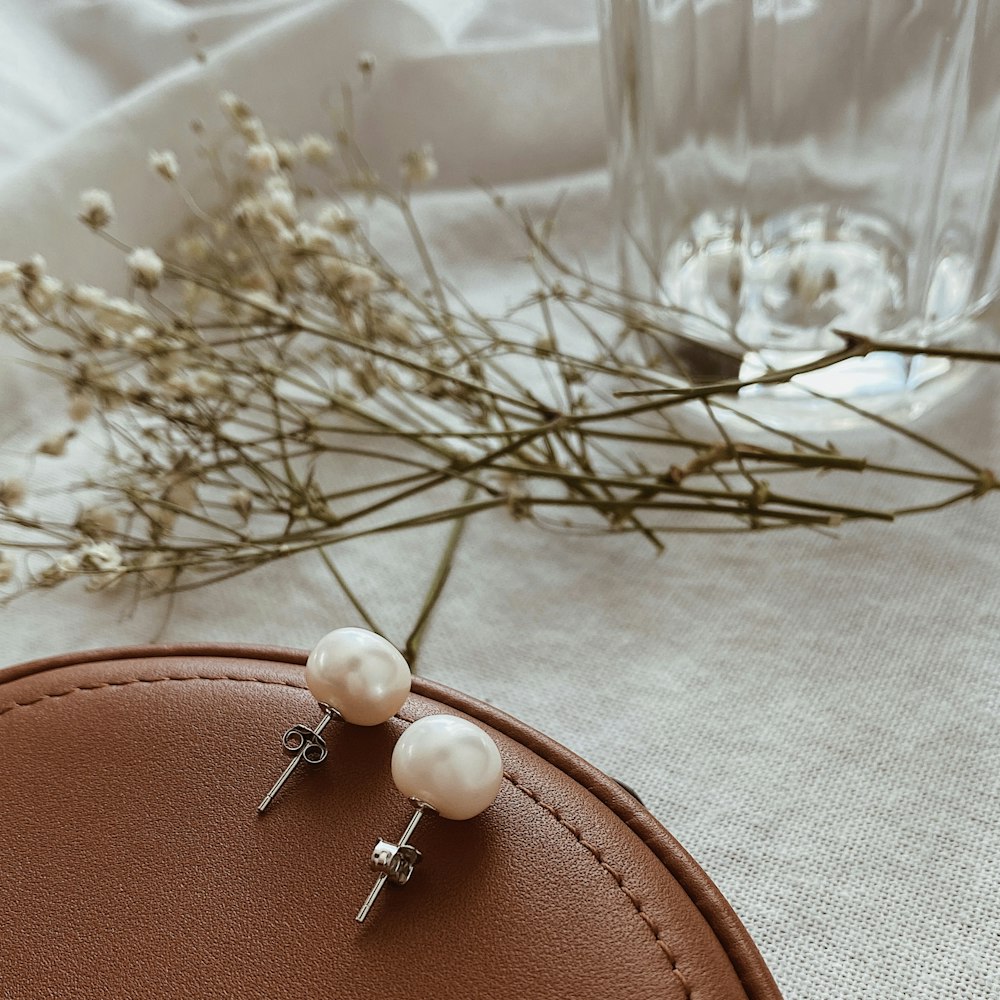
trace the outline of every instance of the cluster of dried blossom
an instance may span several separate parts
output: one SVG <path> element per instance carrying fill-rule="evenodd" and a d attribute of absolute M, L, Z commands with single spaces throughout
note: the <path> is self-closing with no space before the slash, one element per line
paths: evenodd
<path fill-rule="evenodd" d="M 646 369 L 627 343 L 636 330 L 668 338 L 676 332 L 668 316 L 592 279 L 554 253 L 546 227 L 522 220 L 538 291 L 504 318 L 488 319 L 445 286 L 411 211 L 410 189 L 433 180 L 438 168 L 429 146 L 409 152 L 401 161 L 401 186 L 392 188 L 373 173 L 346 128 L 331 140 L 314 133 L 295 140 L 272 138 L 247 104 L 231 93 L 220 100 L 231 135 L 227 154 L 210 153 L 224 186 L 224 208 L 210 212 L 197 205 L 182 181 L 180 162 L 172 150 L 151 151 L 147 167 L 190 206 L 192 222 L 167 251 L 122 245 L 111 232 L 116 209 L 109 193 L 93 189 L 80 196 L 80 222 L 121 249 L 131 292 L 125 297 L 51 276 L 42 257 L 0 264 L 0 327 L 63 380 L 69 421 L 105 433 L 107 467 L 78 485 L 86 499 L 69 523 L 32 508 L 30 493 L 19 476 L 0 481 L 0 582 L 24 590 L 82 577 L 99 590 L 129 578 L 156 591 L 201 586 L 301 552 L 317 552 L 353 599 L 328 550 L 342 540 L 452 520 L 499 507 L 517 518 L 567 530 L 638 532 L 658 546 L 667 532 L 835 526 L 849 519 L 892 516 L 977 496 L 997 486 L 988 472 L 940 447 L 930 449 L 959 468 L 959 472 L 878 467 L 882 474 L 916 477 L 951 490 L 941 501 L 895 510 L 826 501 L 773 488 L 768 481 L 782 475 L 873 469 L 869 461 L 781 433 L 768 447 L 733 440 L 713 408 L 726 406 L 734 384 L 701 385 Z M 424 267 L 425 289 L 404 280 L 369 239 L 363 213 L 372 202 L 393 206 Z M 685 400 L 693 400 L 709 416 L 709 435 L 680 431 L 671 417 Z M 39 456 L 62 457 L 75 434 L 72 425 L 40 441 Z M 517 337 L 502 330 L 531 307 L 538 322 Z M 14 551 L 42 552 L 45 565 L 20 572 Z M 641 402 L 622 402 L 615 390 L 630 384 L 653 394 Z M 566 348 L 565 327 L 575 330 L 574 348 Z"/>

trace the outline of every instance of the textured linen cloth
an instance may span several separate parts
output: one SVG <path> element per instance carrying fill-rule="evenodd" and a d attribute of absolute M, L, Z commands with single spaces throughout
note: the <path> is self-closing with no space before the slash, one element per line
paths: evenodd
<path fill-rule="evenodd" d="M 997 500 L 992 499 L 893 525 L 851 525 L 834 538 L 807 533 L 680 537 L 657 559 L 640 540 L 622 537 L 566 539 L 492 514 L 470 521 L 449 586 L 422 651 L 421 672 L 508 710 L 629 784 L 707 870 L 743 918 L 789 999 L 1000 997 L 1000 604 Z M 200 172 L 186 133 L 191 117 L 217 121 L 215 93 L 232 88 L 289 136 L 327 125 L 323 98 L 353 77 L 357 52 L 374 51 L 378 66 L 359 113 L 362 139 L 376 161 L 392 165 L 404 149 L 430 140 L 442 167 L 437 190 L 420 198 L 417 211 L 451 278 L 480 304 L 499 308 L 525 281 L 484 197 L 467 183 L 473 176 L 508 185 L 517 203 L 542 210 L 572 173 L 578 176 L 563 211 L 563 228 L 599 268 L 609 264 L 598 57 L 589 6 L 576 3 L 335 3 L 7 2 L 0 17 L 0 259 L 42 251 L 53 273 L 68 279 L 119 283 L 122 263 L 73 221 L 79 190 L 96 185 L 114 192 L 122 238 L 152 245 L 170 234 L 182 207 L 145 170 L 149 148 L 176 148 L 187 178 Z M 318 562 L 303 557 L 177 599 L 169 618 L 163 600 L 132 608 L 129 597 L 67 588 L 22 599 L 0 612 L 0 659 L 9 663 L 71 649 L 145 641 L 243 641 L 308 646 L 328 628 L 357 620 Z M 440 548 L 443 532 L 433 529 L 336 549 L 341 566 L 392 638 L 406 636 Z M 0 476 L 47 468 L 29 455 L 39 439 L 66 426 L 62 391 L 16 363 L 11 345 L 0 342 Z M 938 407 L 920 426 L 985 464 L 999 464 L 997 380 L 984 376 L 968 395 Z M 96 443 L 83 434 L 69 449 L 76 464 L 96 461 Z"/>

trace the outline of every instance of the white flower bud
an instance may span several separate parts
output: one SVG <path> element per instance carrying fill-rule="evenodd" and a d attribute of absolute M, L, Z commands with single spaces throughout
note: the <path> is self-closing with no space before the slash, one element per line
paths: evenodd
<path fill-rule="evenodd" d="M 344 279 L 345 292 L 352 297 L 358 298 L 368 296 L 378 287 L 379 277 L 372 269 L 359 265 L 350 265 Z"/>
<path fill-rule="evenodd" d="M 313 164 L 320 165 L 328 161 L 334 150 L 333 145 L 324 137 L 316 133 L 309 133 L 301 139 L 299 145 L 299 150 L 303 158 Z"/>
<path fill-rule="evenodd" d="M 67 300 L 72 304 L 83 308 L 96 309 L 105 307 L 108 301 L 107 293 L 102 289 L 91 285 L 81 284 L 72 286 L 67 291 Z"/>
<path fill-rule="evenodd" d="M 150 151 L 148 159 L 149 168 L 168 181 L 173 181 L 177 179 L 179 172 L 179 164 L 175 152 L 168 150 L 162 151 Z"/>
<path fill-rule="evenodd" d="M 224 113 L 234 121 L 240 121 L 252 116 L 252 110 L 248 104 L 231 91 L 223 91 L 219 96 L 219 102 Z"/>
<path fill-rule="evenodd" d="M 246 157 L 247 164 L 255 171 L 263 173 L 277 170 L 279 165 L 278 156 L 275 149 L 270 143 L 258 142 L 247 148 Z"/>
<path fill-rule="evenodd" d="M 80 559 L 75 553 L 65 553 L 56 559 L 55 566 L 64 577 L 70 573 L 77 571 L 80 567 Z"/>
<path fill-rule="evenodd" d="M 96 230 L 103 229 L 113 221 L 115 216 L 114 205 L 109 193 L 99 189 L 90 189 L 83 192 L 80 197 L 79 212 L 79 219 L 90 227 Z"/>
<path fill-rule="evenodd" d="M 402 162 L 401 171 L 404 181 L 411 185 L 416 185 L 428 183 L 434 180 L 438 172 L 438 166 L 432 148 L 428 143 L 417 150 L 413 150 L 406 154 Z"/>
<path fill-rule="evenodd" d="M 252 508 L 252 496 L 248 489 L 241 488 L 234 491 L 229 498 L 229 504 L 245 522 L 248 519 Z"/>
<path fill-rule="evenodd" d="M 20 278 L 20 269 L 14 261 L 0 260 L 0 288 L 8 287 L 17 283 Z"/>
<path fill-rule="evenodd" d="M 339 205 L 329 202 L 318 214 L 316 220 L 318 225 L 334 234 L 345 235 L 353 231 L 357 226 L 357 221 L 347 215 Z"/>
<path fill-rule="evenodd" d="M 127 264 L 133 280 L 141 287 L 148 289 L 153 289 L 161 282 L 164 272 L 164 264 L 162 260 L 151 248 L 139 247 L 132 251 L 127 258 Z"/>
<path fill-rule="evenodd" d="M 300 151 L 297 145 L 287 140 L 276 140 L 274 143 L 275 152 L 280 166 L 284 169 L 288 170 L 295 166 L 300 156 Z"/>
<path fill-rule="evenodd" d="M 80 561 L 82 565 L 102 572 L 110 572 L 120 569 L 124 561 L 122 553 L 114 543 L 105 541 L 88 544 L 80 550 Z"/>
<path fill-rule="evenodd" d="M 211 248 L 210 242 L 202 235 L 192 235 L 181 238 L 177 244 L 177 254 L 181 261 L 188 263 L 200 263 L 208 258 Z"/>

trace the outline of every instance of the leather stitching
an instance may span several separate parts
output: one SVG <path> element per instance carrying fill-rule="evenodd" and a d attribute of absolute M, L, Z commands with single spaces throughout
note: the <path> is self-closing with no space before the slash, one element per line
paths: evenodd
<path fill-rule="evenodd" d="M 685 1000 L 691 1000 L 691 989 L 682 972 L 678 969 L 676 957 L 652 918 L 645 912 L 640 901 L 624 883 L 624 877 L 606 861 L 600 849 L 585 839 L 580 829 L 565 819 L 558 808 L 544 801 L 535 791 L 520 783 L 515 775 L 505 771 L 504 778 L 515 788 L 564 827 L 610 877 L 629 901 L 652 935 L 657 946 L 669 962 L 671 972 L 681 986 Z M 27 708 L 46 701 L 60 699 L 79 692 L 121 688 L 137 684 L 153 684 L 171 682 L 210 681 L 229 681 L 245 683 L 256 683 L 305 690 L 305 686 L 286 680 L 224 675 L 205 676 L 197 675 L 146 677 L 79 685 L 54 694 L 47 693 L 26 702 L 13 703 L 0 709 L 0 717 L 19 708 Z M 396 718 L 409 724 L 413 721 L 397 714 Z"/>
<path fill-rule="evenodd" d="M 168 682 L 179 682 L 203 680 L 208 681 L 229 681 L 261 683 L 303 690 L 303 686 L 292 682 L 274 679 L 238 677 L 225 675 L 213 676 L 194 676 L 171 676 L 148 678 L 138 678 L 81 685 L 53 694 L 46 693 L 28 702 L 14 703 L 0 709 L 0 716 L 19 708 L 26 708 L 44 701 L 62 698 L 78 692 L 99 690 L 107 688 L 119 688 L 136 684 L 152 684 Z"/>
<path fill-rule="evenodd" d="M 606 862 L 599 848 L 584 839 L 580 830 L 565 819 L 557 808 L 542 800 L 535 791 L 520 783 L 515 775 L 505 772 L 504 776 L 510 784 L 550 815 L 562 826 L 571 833 L 576 840 L 595 860 L 600 867 L 610 875 L 612 879 L 629 901 L 654 937 L 656 944 L 670 963 L 671 971 L 681 986 L 685 1000 L 691 1000 L 691 989 L 682 972 L 678 969 L 676 959 L 660 930 L 652 919 L 644 910 L 641 903 L 625 885 L 623 875 Z"/>

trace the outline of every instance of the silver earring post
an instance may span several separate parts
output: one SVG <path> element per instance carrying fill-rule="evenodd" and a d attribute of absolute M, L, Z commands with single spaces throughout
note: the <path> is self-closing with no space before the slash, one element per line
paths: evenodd
<path fill-rule="evenodd" d="M 414 800 L 415 811 L 397 844 L 379 839 L 370 858 L 371 869 L 380 873 L 371 891 L 356 916 L 358 924 L 364 921 L 388 881 L 405 886 L 421 856 L 421 852 L 407 842 L 424 816 L 436 812 L 429 804 Z"/>
<path fill-rule="evenodd" d="M 321 703 L 320 706 L 323 711 L 323 716 L 312 729 L 303 724 L 298 724 L 286 730 L 282 737 L 282 744 L 285 750 L 294 755 L 290 762 L 257 808 L 258 814 L 263 814 L 302 761 L 312 765 L 318 765 L 326 759 L 329 751 L 321 734 L 334 718 L 340 718 L 339 712 L 329 706 Z"/>

